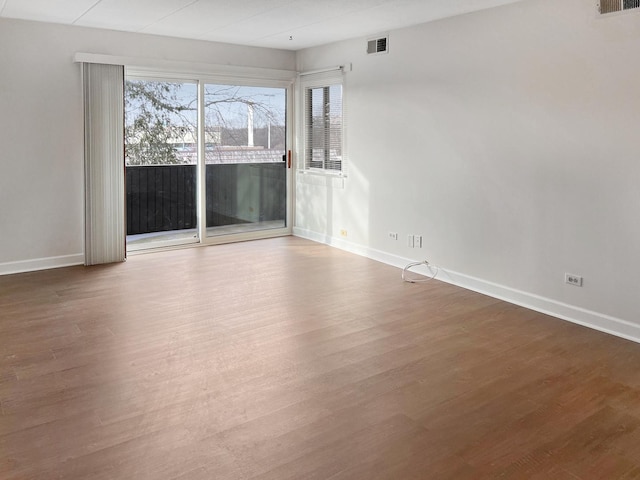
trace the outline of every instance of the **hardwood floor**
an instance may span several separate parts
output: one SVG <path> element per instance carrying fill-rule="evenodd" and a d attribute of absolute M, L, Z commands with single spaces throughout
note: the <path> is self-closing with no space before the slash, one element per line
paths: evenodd
<path fill-rule="evenodd" d="M 301 239 L 286 238 L 135 256 L 123 264 L 85 268 L 77 267 L 0 277 L 0 479 L 179 479 L 183 480 L 294 479 L 631 479 L 640 477 L 640 345 L 591 330 L 436 281 L 424 284 L 402 283 L 398 269 Z"/>

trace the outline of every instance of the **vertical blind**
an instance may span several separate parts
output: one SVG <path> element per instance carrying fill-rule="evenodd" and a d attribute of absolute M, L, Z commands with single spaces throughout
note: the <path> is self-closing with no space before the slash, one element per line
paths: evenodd
<path fill-rule="evenodd" d="M 123 261 L 126 257 L 124 151 L 124 67 L 119 65 L 111 65 L 83 63 L 84 118 L 85 138 L 85 265 L 90 265 Z"/>

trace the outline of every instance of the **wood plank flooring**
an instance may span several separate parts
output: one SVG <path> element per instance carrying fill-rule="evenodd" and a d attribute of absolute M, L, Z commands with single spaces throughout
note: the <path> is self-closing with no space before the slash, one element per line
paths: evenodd
<path fill-rule="evenodd" d="M 301 239 L 285 238 L 134 256 L 122 265 L 78 267 L 0 277 L 0 479 L 274 480 L 301 479 L 335 480 L 414 479 L 640 479 L 640 345 L 591 330 L 436 281 L 424 284 L 402 283 L 398 269 Z"/>

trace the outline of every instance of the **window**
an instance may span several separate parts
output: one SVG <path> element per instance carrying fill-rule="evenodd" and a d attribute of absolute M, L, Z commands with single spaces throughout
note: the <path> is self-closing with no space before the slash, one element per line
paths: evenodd
<path fill-rule="evenodd" d="M 326 78 L 322 81 L 307 80 L 303 83 L 304 119 L 304 170 L 318 170 L 330 173 L 344 173 L 343 142 L 343 86 L 340 72 L 340 78 Z"/>

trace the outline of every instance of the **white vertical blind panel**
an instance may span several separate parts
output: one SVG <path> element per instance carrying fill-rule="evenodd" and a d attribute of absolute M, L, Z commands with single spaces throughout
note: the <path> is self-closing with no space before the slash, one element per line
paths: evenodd
<path fill-rule="evenodd" d="M 123 104 L 124 74 L 124 66 L 94 64 L 84 63 L 83 74 L 85 120 L 85 265 L 91 265 L 124 261 L 126 256 L 125 205 L 124 150 L 124 108 Z"/>

